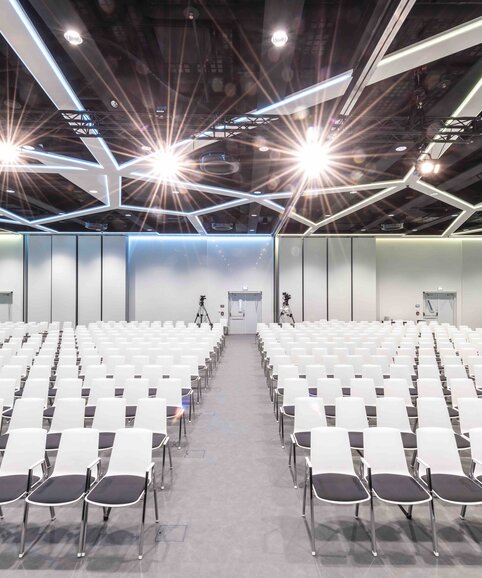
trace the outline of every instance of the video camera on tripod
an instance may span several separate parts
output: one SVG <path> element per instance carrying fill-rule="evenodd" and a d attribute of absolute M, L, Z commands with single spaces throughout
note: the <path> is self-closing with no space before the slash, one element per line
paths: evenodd
<path fill-rule="evenodd" d="M 279 322 L 284 323 L 288 322 L 295 326 L 295 322 L 289 303 L 291 296 L 288 292 L 282 292 L 283 300 L 282 305 L 279 317 Z"/>
<path fill-rule="evenodd" d="M 289 293 L 285 292 L 282 293 L 283 299 L 283 301 L 282 306 L 285 307 L 289 306 L 289 301 L 290 301 L 292 297 Z"/>
<path fill-rule="evenodd" d="M 210 319 L 207 311 L 204 304 L 206 299 L 206 295 L 201 295 L 199 301 L 199 307 L 194 321 L 199 327 L 207 321 L 212 329 L 213 328 L 213 324 Z"/>

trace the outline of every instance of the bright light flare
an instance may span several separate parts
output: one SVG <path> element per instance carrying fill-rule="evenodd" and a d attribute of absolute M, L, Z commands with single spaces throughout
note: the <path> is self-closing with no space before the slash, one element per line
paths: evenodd
<path fill-rule="evenodd" d="M 297 155 L 298 165 L 299 167 L 308 178 L 314 178 L 318 177 L 330 167 L 330 156 L 328 146 L 320 141 L 307 141 L 299 150 Z"/>
<path fill-rule="evenodd" d="M 179 155 L 168 149 L 161 149 L 152 156 L 152 164 L 156 175 L 162 180 L 166 180 L 176 178 L 180 173 L 182 166 L 182 162 Z"/>
<path fill-rule="evenodd" d="M 19 147 L 11 142 L 5 141 L 0 141 L 0 164 L 5 165 L 15 164 L 19 158 Z"/>

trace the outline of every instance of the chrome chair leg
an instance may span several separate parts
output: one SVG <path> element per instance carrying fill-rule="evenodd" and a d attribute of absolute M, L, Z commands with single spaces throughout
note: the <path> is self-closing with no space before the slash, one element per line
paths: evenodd
<path fill-rule="evenodd" d="M 27 528 L 28 520 L 29 506 L 28 502 L 25 502 L 24 509 L 22 525 L 21 533 L 20 546 L 19 558 L 23 558 L 25 553 L 25 544 Z"/>
<path fill-rule="evenodd" d="M 434 504 L 433 496 L 432 499 L 429 503 L 430 514 L 432 534 L 433 554 L 437 557 L 439 556 L 438 547 L 438 539 L 437 535 L 436 522 Z"/>
<path fill-rule="evenodd" d="M 372 552 L 373 556 L 377 556 L 378 555 L 377 551 L 376 538 L 375 512 L 374 511 L 374 501 L 372 493 L 370 496 L 370 514 L 371 530 L 371 534 Z"/>
<path fill-rule="evenodd" d="M 315 536 L 314 513 L 313 489 L 312 485 L 310 478 L 310 519 L 311 533 L 311 537 L 312 555 L 316 557 L 315 542 Z"/>
<path fill-rule="evenodd" d="M 154 499 L 155 514 L 155 518 L 156 524 L 159 523 L 159 517 L 158 502 L 156 486 L 155 472 L 153 468 L 152 473 L 152 483 Z M 161 487 L 162 489 L 162 484 Z"/>
<path fill-rule="evenodd" d="M 169 441 L 167 442 L 168 452 L 170 467 L 170 469 L 173 469 L 172 460 L 171 449 Z"/>
<path fill-rule="evenodd" d="M 138 559 L 141 560 L 143 556 L 144 531 L 146 511 L 147 500 L 147 496 L 148 476 L 146 476 L 142 509 L 142 513 L 140 529 L 139 542 Z"/>
<path fill-rule="evenodd" d="M 165 468 L 166 448 L 166 444 L 163 445 L 162 460 L 161 479 L 161 490 L 165 489 L 164 488 L 164 472 Z M 155 485 L 154 480 L 153 483 Z"/>

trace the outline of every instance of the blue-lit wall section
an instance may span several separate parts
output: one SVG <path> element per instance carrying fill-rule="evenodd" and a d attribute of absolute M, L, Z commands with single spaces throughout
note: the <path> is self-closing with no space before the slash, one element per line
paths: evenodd
<path fill-rule="evenodd" d="M 206 306 L 213 322 L 220 319 L 219 312 L 222 304 L 227 316 L 228 292 L 240 290 L 246 287 L 251 291 L 262 291 L 262 305 L 263 321 L 271 322 L 273 311 L 273 241 L 271 237 L 186 237 L 130 236 L 128 240 L 128 274 L 129 318 L 139 320 L 177 320 L 194 321 L 200 294 L 207 295 Z"/>

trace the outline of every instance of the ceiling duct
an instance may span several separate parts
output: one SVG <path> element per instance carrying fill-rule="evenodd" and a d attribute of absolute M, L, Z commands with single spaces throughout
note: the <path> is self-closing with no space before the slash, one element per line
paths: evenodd
<path fill-rule="evenodd" d="M 232 230 L 233 230 L 233 224 L 231 223 L 213 223 L 212 222 L 211 227 L 214 231 L 221 232 L 228 232 Z"/>
<path fill-rule="evenodd" d="M 108 224 L 106 223 L 85 222 L 84 222 L 84 227 L 88 230 L 98 232 L 104 232 L 108 230 Z"/>
<path fill-rule="evenodd" d="M 200 156 L 200 163 L 201 171 L 205 173 L 205 174 L 221 176 L 234 174 L 240 171 L 240 163 L 238 159 L 226 152 L 209 152 Z"/>
<path fill-rule="evenodd" d="M 403 222 L 401 223 L 384 223 L 380 225 L 381 230 L 385 232 L 390 232 L 399 231 L 404 229 L 404 224 Z"/>

